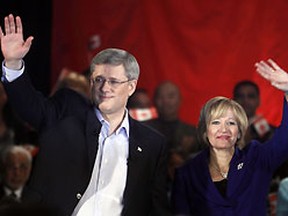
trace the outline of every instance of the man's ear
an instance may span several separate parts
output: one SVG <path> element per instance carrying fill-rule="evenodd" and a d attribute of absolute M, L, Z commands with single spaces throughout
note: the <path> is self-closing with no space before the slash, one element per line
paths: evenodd
<path fill-rule="evenodd" d="M 138 80 L 132 80 L 130 81 L 129 82 L 129 96 L 130 96 L 135 92 L 137 85 Z"/>

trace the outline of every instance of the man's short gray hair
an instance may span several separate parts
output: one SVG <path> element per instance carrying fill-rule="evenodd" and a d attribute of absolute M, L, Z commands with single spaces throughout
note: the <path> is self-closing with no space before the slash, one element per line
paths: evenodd
<path fill-rule="evenodd" d="M 136 59 L 133 55 L 126 51 L 121 49 L 115 48 L 108 48 L 101 51 L 92 59 L 90 67 L 90 77 L 93 72 L 94 72 L 96 65 L 99 65 L 104 64 L 116 66 L 123 65 L 125 70 L 126 77 L 130 80 L 138 80 L 140 73 L 140 71 L 138 63 Z"/>

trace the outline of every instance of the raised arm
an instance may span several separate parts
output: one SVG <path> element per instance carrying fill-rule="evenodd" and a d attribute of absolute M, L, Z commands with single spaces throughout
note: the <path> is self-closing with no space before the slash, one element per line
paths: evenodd
<path fill-rule="evenodd" d="M 0 33 L 1 47 L 2 53 L 4 57 L 5 62 L 5 66 L 10 69 L 14 69 L 17 70 L 21 68 L 22 66 L 22 60 L 29 50 L 30 49 L 33 38 L 32 36 L 28 37 L 24 42 L 23 35 L 23 31 L 21 19 L 18 15 L 15 19 L 11 13 L 10 15 L 5 17 L 4 20 L 4 24 L 5 32 L 3 31 L 1 27 L 0 28 Z"/>
<path fill-rule="evenodd" d="M 266 145 L 263 145 L 262 152 L 262 160 L 261 164 L 267 164 L 269 169 L 276 170 L 282 163 L 288 159 L 288 141 L 287 137 L 288 129 L 288 102 L 287 104 L 288 98 L 288 73 L 282 69 L 279 65 L 274 62 L 274 61 L 270 59 L 267 61 L 261 61 L 255 64 L 256 70 L 260 75 L 271 83 L 271 85 L 285 93 L 286 103 L 283 103 L 283 107 L 282 118 L 280 125 L 276 129 L 272 138 L 268 140 Z"/>
<path fill-rule="evenodd" d="M 285 92 L 286 99 L 288 102 L 288 73 L 281 68 L 277 63 L 270 59 L 267 62 L 263 61 L 258 62 L 255 64 L 256 68 L 256 70 L 260 75 L 271 83 L 271 85 L 284 92 Z"/>

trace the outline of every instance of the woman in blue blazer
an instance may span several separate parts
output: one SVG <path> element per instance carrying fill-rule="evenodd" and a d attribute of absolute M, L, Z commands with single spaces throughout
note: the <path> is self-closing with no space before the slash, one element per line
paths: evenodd
<path fill-rule="evenodd" d="M 282 120 L 280 126 L 276 129 L 274 137 L 270 140 L 263 144 L 254 140 L 248 144 L 241 151 L 237 146 L 243 143 L 246 130 L 248 125 L 248 121 L 245 112 L 241 106 L 233 100 L 223 97 L 215 97 L 208 101 L 202 109 L 201 112 L 198 126 L 200 138 L 203 142 L 207 144 L 207 148 L 198 155 L 176 171 L 172 195 L 172 201 L 175 215 L 224 216 L 233 216 L 266 215 L 267 195 L 270 182 L 273 173 L 279 165 L 288 159 L 288 109 L 287 105 L 288 95 L 288 74 L 284 71 L 273 60 L 263 61 L 256 63 L 257 72 L 270 82 L 276 88 L 285 92 Z"/>

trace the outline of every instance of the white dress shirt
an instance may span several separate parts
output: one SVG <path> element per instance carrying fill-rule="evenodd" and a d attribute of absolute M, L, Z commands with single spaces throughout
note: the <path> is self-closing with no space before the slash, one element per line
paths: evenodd
<path fill-rule="evenodd" d="M 7 187 L 4 187 L 4 191 L 6 196 L 8 196 L 12 195 L 13 192 L 15 196 L 15 200 L 16 199 L 20 201 L 21 200 L 21 196 L 23 189 L 23 187 L 21 187 L 18 189 L 14 191 L 13 191 Z"/>
<path fill-rule="evenodd" d="M 109 124 L 102 116 L 98 110 L 96 110 L 96 114 L 102 125 L 99 140 L 99 145 L 91 179 L 89 184 L 84 194 L 75 209 L 72 215 L 75 216 L 120 216 L 123 206 L 123 195 L 126 183 L 127 173 L 127 168 L 128 150 L 129 146 L 128 142 L 129 136 L 129 130 L 128 111 L 126 110 L 125 118 L 118 129 L 114 133 L 109 136 Z"/>

